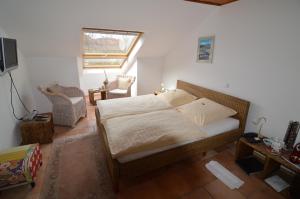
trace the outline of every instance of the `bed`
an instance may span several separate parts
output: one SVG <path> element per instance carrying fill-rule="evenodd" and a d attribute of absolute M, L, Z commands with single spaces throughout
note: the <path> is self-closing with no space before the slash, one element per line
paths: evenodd
<path fill-rule="evenodd" d="M 192 127 L 188 129 L 191 133 L 186 142 L 185 137 L 181 140 L 180 144 L 173 143 L 168 140 L 166 145 L 156 146 L 156 148 L 151 148 L 147 147 L 142 150 L 133 149 L 130 154 L 124 149 L 121 154 L 116 150 L 111 148 L 111 141 L 106 131 L 108 127 L 107 122 L 120 122 L 125 119 L 116 118 L 105 121 L 101 121 L 99 109 L 96 109 L 97 126 L 102 139 L 103 144 L 106 155 L 107 162 L 113 185 L 115 191 L 118 191 L 119 179 L 124 176 L 136 176 L 146 172 L 172 163 L 207 151 L 212 149 L 237 140 L 242 134 L 244 130 L 246 122 L 249 106 L 249 102 L 241 99 L 208 89 L 178 80 L 177 83 L 177 88 L 184 90 L 200 98 L 205 97 L 225 106 L 229 107 L 235 110 L 237 113 L 233 118 L 229 118 L 228 121 L 219 121 L 223 124 L 222 131 L 226 129 L 224 133 L 220 131 L 221 124 L 218 125 L 214 124 L 198 131 L 205 133 L 197 137 L 193 131 L 197 130 Z M 155 114 L 160 116 L 159 111 L 153 111 L 155 112 L 144 113 L 140 115 L 135 115 L 121 116 L 133 120 L 140 116 L 149 114 L 153 116 L 153 121 L 155 121 Z M 173 110 L 159 110 L 165 113 L 175 111 Z M 179 125 L 186 125 L 183 123 Z M 148 126 L 150 129 L 151 125 Z"/>

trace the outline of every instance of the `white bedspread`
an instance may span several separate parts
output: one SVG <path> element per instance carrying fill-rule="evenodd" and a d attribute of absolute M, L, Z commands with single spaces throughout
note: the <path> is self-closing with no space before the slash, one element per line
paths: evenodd
<path fill-rule="evenodd" d="M 206 137 L 206 133 L 201 131 L 198 126 L 179 112 L 175 110 L 168 110 L 158 111 L 135 115 L 128 115 L 128 116 L 112 118 L 103 122 L 106 131 L 110 149 L 113 158 L 116 158 L 136 153 L 147 150 L 151 150 L 165 146 L 183 142 L 187 142 L 187 141 Z"/>
<path fill-rule="evenodd" d="M 149 112 L 166 109 L 171 108 L 171 105 L 166 102 L 160 98 L 152 94 L 148 94 L 150 95 L 143 95 L 134 97 L 122 98 L 106 100 L 101 100 L 97 101 L 97 105 L 100 113 L 101 121 L 111 118 L 121 116 L 136 114 Z"/>
<path fill-rule="evenodd" d="M 201 131 L 206 133 L 206 138 L 209 137 L 223 133 L 229 131 L 234 130 L 239 128 L 239 120 L 232 118 L 229 117 L 222 120 L 211 123 L 205 126 L 199 128 Z M 163 151 L 185 145 L 194 142 L 198 141 L 204 138 L 201 137 L 195 138 L 196 139 L 186 141 L 186 142 L 177 143 L 172 145 L 168 145 L 152 150 L 147 150 L 137 153 L 132 154 L 125 156 L 119 157 L 118 160 L 119 162 L 123 163 L 127 162 L 154 154 Z"/>

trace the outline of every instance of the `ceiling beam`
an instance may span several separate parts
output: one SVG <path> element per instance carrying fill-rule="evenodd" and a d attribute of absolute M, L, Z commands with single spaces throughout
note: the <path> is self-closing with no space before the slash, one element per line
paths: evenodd
<path fill-rule="evenodd" d="M 199 3 L 212 5 L 219 6 L 220 6 L 231 3 L 239 0 L 184 0 L 187 1 Z"/>

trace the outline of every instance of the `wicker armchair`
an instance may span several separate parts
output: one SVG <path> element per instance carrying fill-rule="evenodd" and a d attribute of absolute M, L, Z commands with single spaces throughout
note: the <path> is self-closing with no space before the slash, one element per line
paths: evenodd
<path fill-rule="evenodd" d="M 48 87 L 43 87 L 39 86 L 38 89 L 50 100 L 53 105 L 53 118 L 54 124 L 59 125 L 74 127 L 79 119 L 82 117 L 86 117 L 87 113 L 86 103 L 85 98 L 84 92 L 78 88 L 74 87 L 64 87 L 56 84 Z"/>
<path fill-rule="evenodd" d="M 118 75 L 116 79 L 108 84 L 108 88 L 107 98 L 110 99 L 116 98 L 131 97 L 131 87 L 132 85 L 135 81 L 135 77 L 122 75 Z"/>

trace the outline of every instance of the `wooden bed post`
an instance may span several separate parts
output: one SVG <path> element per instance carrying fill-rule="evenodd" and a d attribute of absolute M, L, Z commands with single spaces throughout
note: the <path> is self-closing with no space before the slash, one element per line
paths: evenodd
<path fill-rule="evenodd" d="M 113 190 L 114 192 L 118 192 L 119 190 L 119 185 L 120 173 L 118 165 L 118 162 L 116 160 L 112 160 L 113 162 L 113 166 L 111 174 L 113 186 Z"/>

